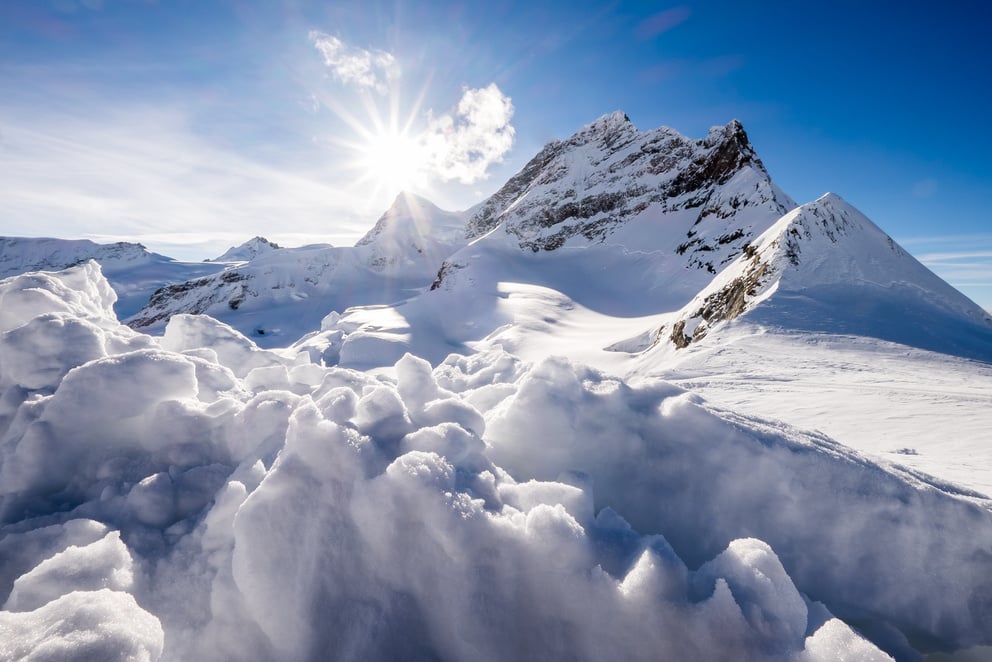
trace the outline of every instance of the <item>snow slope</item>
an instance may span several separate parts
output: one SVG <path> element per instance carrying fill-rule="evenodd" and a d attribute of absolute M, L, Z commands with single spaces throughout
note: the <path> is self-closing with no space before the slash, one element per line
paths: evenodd
<path fill-rule="evenodd" d="M 307 353 L 269 352 L 209 316 L 176 316 L 160 340 L 133 331 L 115 321 L 112 291 L 93 262 L 63 272 L 24 275 L 0 282 L 0 431 L 0 599 L 0 650 L 5 657 L 99 657 L 103 659 L 508 659 L 533 656 L 554 659 L 888 659 L 834 614 L 850 619 L 896 654 L 912 656 L 912 648 L 955 648 L 990 642 L 992 513 L 987 503 L 870 460 L 820 435 L 722 411 L 661 380 L 623 381 L 560 358 L 529 365 L 500 350 L 447 360 L 435 369 L 419 358 L 403 357 L 390 378 L 312 363 Z M 45 370 L 11 366 L 10 356 L 50 356 Z"/>

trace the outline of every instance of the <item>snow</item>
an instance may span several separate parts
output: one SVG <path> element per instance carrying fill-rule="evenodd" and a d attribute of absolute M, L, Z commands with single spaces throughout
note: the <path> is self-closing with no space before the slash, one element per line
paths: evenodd
<path fill-rule="evenodd" d="M 113 285 L 109 257 L 0 279 L 0 659 L 292 660 L 341 659 L 581 659 L 916 660 L 936 650 L 979 656 L 992 644 L 992 458 L 987 447 L 992 327 L 986 314 L 915 261 L 851 206 L 833 194 L 797 208 L 771 181 L 736 121 L 695 142 L 664 128 L 642 134 L 618 111 L 551 145 L 494 196 L 469 212 L 451 213 L 404 193 L 357 246 L 258 250 L 242 264 L 207 265 L 221 272 L 171 280 L 130 323 L 155 336 L 122 325 L 118 295 L 137 268 Z M 578 201 L 619 203 L 612 216 L 564 208 L 570 188 Z M 564 214 L 561 223 L 542 225 L 543 214 Z"/>
<path fill-rule="evenodd" d="M 453 357 L 434 370 L 426 360 L 404 355 L 388 377 L 310 363 L 306 352 L 292 358 L 259 348 L 209 317 L 175 317 L 158 347 L 127 348 L 79 359 L 57 383 L 35 388 L 13 380 L 7 390 L 21 400 L 3 435 L 2 513 L 9 549 L 19 550 L 3 614 L 4 644 L 17 655 L 45 657 L 48 645 L 69 655 L 99 654 L 174 659 L 359 657 L 390 660 L 402 651 L 449 658 L 566 657 L 653 659 L 658 655 L 713 658 L 729 650 L 748 658 L 834 659 L 845 651 L 886 659 L 830 611 L 959 647 L 983 642 L 989 563 L 978 551 L 992 545 L 989 510 L 909 474 L 878 466 L 827 438 L 713 409 L 678 387 L 656 380 L 628 383 L 559 358 L 528 365 L 497 349 L 476 357 Z M 115 322 L 106 300 L 79 297 L 92 334 L 131 339 L 135 333 Z M 98 293 L 108 288 L 93 263 L 48 278 Z M 77 638 L 37 640 L 38 627 L 79 630 Z M 22 276 L 0 284 L 5 297 L 37 282 Z M 38 305 L 22 309 L 22 324 L 51 313 Z"/>

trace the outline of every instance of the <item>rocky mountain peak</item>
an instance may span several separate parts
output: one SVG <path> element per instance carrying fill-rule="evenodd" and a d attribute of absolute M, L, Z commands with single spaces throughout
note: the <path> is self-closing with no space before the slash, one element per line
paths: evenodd
<path fill-rule="evenodd" d="M 738 120 L 713 128 L 704 139 L 692 140 L 667 127 L 639 133 L 627 115 L 617 110 L 586 125 L 565 141 L 550 142 L 517 174 L 480 206 L 468 221 L 467 236 L 474 239 L 499 227 L 522 247 L 534 251 L 553 250 L 570 241 L 601 243 L 634 220 L 667 225 L 654 237 L 638 237 L 642 249 L 677 250 L 686 255 L 693 266 L 715 273 L 718 263 L 739 252 L 748 237 L 761 230 L 796 204 L 772 183 Z M 681 238 L 669 245 L 673 225 L 683 225 Z M 713 250 L 721 254 L 715 263 Z"/>

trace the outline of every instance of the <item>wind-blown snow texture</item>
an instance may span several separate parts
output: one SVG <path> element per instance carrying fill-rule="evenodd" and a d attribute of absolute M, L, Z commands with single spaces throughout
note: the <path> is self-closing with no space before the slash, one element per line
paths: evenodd
<path fill-rule="evenodd" d="M 982 495 L 867 457 L 823 434 L 714 406 L 659 375 L 712 386 L 705 361 L 721 367 L 722 343 L 741 344 L 743 357 L 771 351 L 770 336 L 793 350 L 812 339 L 845 347 L 911 348 L 913 360 L 939 353 L 980 379 L 992 334 L 987 316 L 908 256 L 858 212 L 832 194 L 798 209 L 771 181 L 736 121 L 693 142 L 666 128 L 641 134 L 617 112 L 548 147 L 494 196 L 466 214 L 447 213 L 414 196 L 402 196 L 355 248 L 277 249 L 255 240 L 227 255 L 248 260 L 216 274 L 164 287 L 129 324 L 159 331 L 148 336 L 118 322 L 115 291 L 96 262 L 0 280 L 0 659 L 393 660 L 617 659 L 918 660 L 921 652 L 992 645 L 992 507 Z M 962 401 L 944 392 L 938 397 L 960 414 Z"/>

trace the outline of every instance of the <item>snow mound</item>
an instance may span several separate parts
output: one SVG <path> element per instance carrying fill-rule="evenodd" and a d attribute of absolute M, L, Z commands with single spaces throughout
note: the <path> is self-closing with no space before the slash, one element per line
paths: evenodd
<path fill-rule="evenodd" d="M 135 313 L 146 303 L 153 292 L 167 284 L 215 272 L 222 267 L 211 264 L 178 262 L 160 254 L 152 253 L 140 244 L 123 242 L 100 244 L 87 240 L 11 237 L 0 237 L 0 279 L 24 273 L 42 270 L 58 271 L 93 260 L 97 262 L 117 295 L 115 310 L 122 319 Z"/>
<path fill-rule="evenodd" d="M 161 340 L 139 348 L 109 343 L 95 356 L 76 356 L 60 380 L 39 391 L 6 381 L 0 399 L 9 415 L 0 422 L 0 652 L 13 658 L 188 659 L 659 659 L 890 659 L 833 614 L 878 627 L 891 651 L 902 654 L 911 646 L 951 649 L 990 641 L 992 513 L 980 505 L 865 459 L 825 438 L 716 410 L 658 379 L 629 384 L 560 358 L 529 365 L 498 349 L 475 357 L 451 357 L 437 368 L 409 354 L 381 376 L 311 363 L 307 351 L 294 356 L 260 349 L 233 329 L 204 317 L 176 317 Z M 127 340 L 134 333 L 116 323 L 99 294 L 109 289 L 94 264 L 48 278 L 77 285 L 75 310 L 46 295 L 7 311 L 5 336 L 55 311 L 90 321 L 92 334 Z M 0 282 L 4 296 L 29 300 L 39 275 Z"/>

